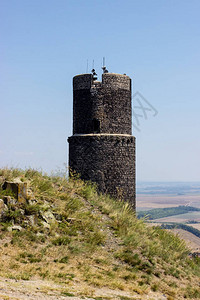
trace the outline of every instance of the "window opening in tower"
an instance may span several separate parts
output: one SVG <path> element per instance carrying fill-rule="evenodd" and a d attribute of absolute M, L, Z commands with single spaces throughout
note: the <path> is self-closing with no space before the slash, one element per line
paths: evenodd
<path fill-rule="evenodd" d="M 93 133 L 100 133 L 100 121 L 98 119 L 94 118 L 92 121 L 92 127 Z"/>

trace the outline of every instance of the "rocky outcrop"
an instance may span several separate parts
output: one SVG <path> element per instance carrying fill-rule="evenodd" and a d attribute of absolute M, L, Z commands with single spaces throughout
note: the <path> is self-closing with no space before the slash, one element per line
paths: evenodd
<path fill-rule="evenodd" d="M 14 180 L 12 181 L 6 181 L 2 184 L 2 188 L 4 195 L 0 201 L 0 221 L 2 222 L 11 223 L 12 225 L 6 228 L 9 231 L 20 231 L 27 227 L 37 225 L 39 222 L 46 230 L 50 229 L 50 225 L 55 222 L 57 217 L 52 212 L 52 208 L 47 201 L 39 202 L 34 196 L 31 190 L 27 188 L 27 182 L 22 182 L 19 180 Z"/>

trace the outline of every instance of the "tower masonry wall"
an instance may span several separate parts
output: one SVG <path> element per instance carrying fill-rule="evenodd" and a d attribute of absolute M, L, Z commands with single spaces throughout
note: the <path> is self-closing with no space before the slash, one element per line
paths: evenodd
<path fill-rule="evenodd" d="M 68 138 L 69 146 L 69 167 L 80 175 L 83 180 L 90 180 L 96 183 L 99 191 L 103 193 L 107 193 L 116 198 L 120 198 L 130 202 L 133 208 L 135 208 L 135 139 L 132 135 L 132 119 L 131 96 L 131 80 L 128 76 L 124 75 L 109 73 L 102 74 L 102 81 L 94 81 L 92 74 L 86 74 L 78 75 L 73 78 L 73 136 Z"/>
<path fill-rule="evenodd" d="M 74 92 L 75 90 L 90 89 L 92 84 L 93 79 L 92 78 L 92 74 L 81 74 L 83 75 L 78 75 L 73 78 L 73 88 Z"/>
<path fill-rule="evenodd" d="M 131 79 L 126 75 L 118 74 L 108 73 L 104 73 L 102 76 L 102 85 L 104 88 L 121 89 L 125 89 L 130 91 L 131 89 Z"/>
<path fill-rule="evenodd" d="M 69 166 L 80 175 L 83 180 L 90 180 L 97 183 L 98 190 L 103 193 L 107 193 L 116 198 L 121 198 L 129 202 L 135 210 L 135 159 L 134 161 L 135 153 L 135 137 L 128 135 L 91 134 L 85 135 L 75 135 L 69 138 Z"/>
<path fill-rule="evenodd" d="M 73 134 L 79 133 L 110 133 L 131 134 L 132 119 L 131 110 L 131 80 L 128 76 L 124 75 L 109 73 L 104 73 L 102 76 L 102 82 L 94 81 L 93 83 L 92 75 L 88 74 L 75 76 L 73 80 L 74 93 L 73 102 Z M 98 122 L 99 126 L 97 129 L 94 125 L 94 122 Z"/>

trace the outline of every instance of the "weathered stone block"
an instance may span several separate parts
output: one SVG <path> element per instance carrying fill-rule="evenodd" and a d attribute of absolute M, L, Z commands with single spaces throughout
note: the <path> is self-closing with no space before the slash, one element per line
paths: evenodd
<path fill-rule="evenodd" d="M 3 185 L 2 184 L 2 189 L 5 190 L 9 191 L 14 194 L 15 198 L 19 201 L 18 202 L 22 203 L 26 202 L 27 196 L 27 183 L 21 182 L 18 183 L 5 181 Z"/>

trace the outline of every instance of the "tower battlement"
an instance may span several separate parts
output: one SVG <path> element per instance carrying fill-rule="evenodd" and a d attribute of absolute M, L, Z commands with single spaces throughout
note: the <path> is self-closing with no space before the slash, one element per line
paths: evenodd
<path fill-rule="evenodd" d="M 93 81 L 93 77 L 92 74 L 84 74 L 78 75 L 73 78 L 73 89 L 76 90 L 89 89 L 93 87 L 93 88 L 97 86 L 98 87 L 108 88 L 115 89 L 121 89 L 130 90 L 131 86 L 131 80 L 129 76 L 120 74 L 112 73 L 105 73 L 103 74 L 102 75 L 102 81 Z"/>

